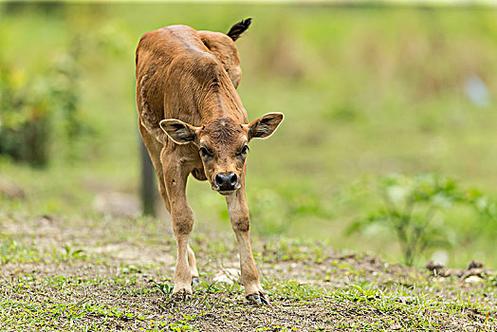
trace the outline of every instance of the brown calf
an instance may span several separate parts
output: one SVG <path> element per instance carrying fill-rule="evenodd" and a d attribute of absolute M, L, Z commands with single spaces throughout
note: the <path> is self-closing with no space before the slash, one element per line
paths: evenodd
<path fill-rule="evenodd" d="M 152 161 L 158 177 L 159 189 L 167 209 L 171 214 L 173 230 L 177 241 L 177 259 L 173 295 L 185 299 L 192 293 L 192 284 L 199 280 L 194 253 L 187 242 L 193 225 L 193 216 L 185 192 L 187 179 L 190 173 L 198 180 L 208 180 L 213 190 L 225 196 L 232 226 L 239 246 L 241 278 L 248 300 L 257 303 L 269 303 L 260 284 L 258 272 L 253 258 L 249 234 L 249 213 L 245 191 L 245 161 L 248 151 L 247 143 L 253 138 L 267 138 L 274 132 L 283 118 L 282 113 L 271 113 L 248 123 L 247 114 L 236 91 L 241 75 L 239 56 L 234 41 L 250 26 L 250 19 L 235 24 L 227 34 L 205 31 L 198 31 L 183 25 L 171 26 L 147 33 L 140 40 L 136 53 L 136 96 L 139 115 L 139 129 Z"/>

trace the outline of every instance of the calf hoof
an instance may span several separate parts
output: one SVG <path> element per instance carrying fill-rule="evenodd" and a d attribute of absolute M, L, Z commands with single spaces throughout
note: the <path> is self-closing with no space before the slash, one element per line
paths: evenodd
<path fill-rule="evenodd" d="M 270 305 L 269 299 L 268 299 L 267 295 L 262 292 L 259 291 L 258 293 L 255 293 L 247 295 L 246 298 L 250 304 L 257 305 Z"/>
<path fill-rule="evenodd" d="M 200 280 L 198 276 L 194 276 L 193 278 L 192 276 L 192 286 L 196 286 L 200 284 Z"/>
<path fill-rule="evenodd" d="M 176 292 L 173 293 L 171 298 L 172 298 L 173 301 L 178 302 L 185 302 L 190 300 L 192 296 L 192 293 L 186 289 L 181 289 Z"/>

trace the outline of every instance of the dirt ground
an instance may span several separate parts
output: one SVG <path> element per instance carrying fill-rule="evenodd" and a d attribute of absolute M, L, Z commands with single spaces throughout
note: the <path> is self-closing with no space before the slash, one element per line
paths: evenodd
<path fill-rule="evenodd" d="M 165 223 L 153 219 L 77 218 L 59 218 L 51 216 L 0 215 L 1 238 L 0 307 L 0 329 L 8 331 L 47 330 L 103 330 L 228 331 L 299 331 L 378 330 L 497 331 L 497 281 L 495 273 L 478 266 L 474 270 L 458 271 L 437 268 L 432 272 L 388 263 L 374 257 L 348 252 L 336 252 L 322 244 L 277 238 L 263 240 L 254 239 L 256 257 L 264 279 L 263 284 L 271 300 L 271 305 L 258 307 L 248 304 L 237 281 L 238 265 L 234 238 L 231 233 L 213 234 L 201 229 L 195 231 L 192 243 L 197 253 L 202 279 L 189 302 L 174 302 L 171 297 L 174 262 L 174 243 Z"/>

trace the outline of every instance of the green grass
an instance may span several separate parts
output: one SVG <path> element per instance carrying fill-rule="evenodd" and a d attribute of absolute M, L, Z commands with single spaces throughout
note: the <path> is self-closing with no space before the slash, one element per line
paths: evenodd
<path fill-rule="evenodd" d="M 137 41 L 143 32 L 168 24 L 182 23 L 201 28 L 224 31 L 239 18 L 253 16 L 254 24 L 238 43 L 244 72 L 240 93 L 251 119 L 268 111 L 283 111 L 287 120 L 270 141 L 254 143 L 249 161 L 248 190 L 255 232 L 261 236 L 288 235 L 330 241 L 335 247 L 374 251 L 390 260 L 399 260 L 398 247 L 388 239 L 392 234 L 382 231 L 346 237 L 343 232 L 349 223 L 368 212 L 380 200 L 373 187 L 376 177 L 393 173 L 413 175 L 428 172 L 454 177 L 464 186 L 476 186 L 494 197 L 497 180 L 495 168 L 497 162 L 490 143 L 496 140 L 495 98 L 483 109 L 471 103 L 464 93 L 465 79 L 477 74 L 486 82 L 490 97 L 497 91 L 497 71 L 496 58 L 497 15 L 494 9 L 445 9 L 388 8 L 350 9 L 337 7 L 266 5 L 117 5 L 64 5 L 45 14 L 29 6 L 1 14 L 2 39 L 10 46 L 2 49 L 2 58 L 14 59 L 21 76 L 36 72 L 61 55 L 76 36 L 87 46 L 82 53 L 80 82 L 81 118 L 93 127 L 95 134 L 74 145 L 79 159 L 68 162 L 63 153 L 56 153 L 50 169 L 39 171 L 1 161 L 2 174 L 18 182 L 29 194 L 28 202 L 1 202 L 10 209 L 30 211 L 37 214 L 86 215 L 96 194 L 103 191 L 137 192 L 138 185 L 137 148 L 136 118 L 134 107 L 133 52 Z M 451 265 L 462 266 L 475 257 L 495 266 L 495 258 L 491 253 L 496 227 L 479 228 L 480 221 L 465 214 L 455 214 L 447 221 L 452 245 L 447 250 Z M 211 194 L 207 185 L 191 182 L 189 192 L 199 222 L 225 228 L 227 217 L 224 200 Z M 64 142 L 56 142 L 54 149 L 64 151 Z"/>
<path fill-rule="evenodd" d="M 174 331 L 203 330 L 223 326 L 229 329 L 272 331 L 351 329 L 380 330 L 394 328 L 400 329 L 455 330 L 459 328 L 469 329 L 491 330 L 497 324 L 495 306 L 496 288 L 486 280 L 483 285 L 461 287 L 457 278 L 434 282 L 425 274 L 419 274 L 415 279 L 408 274 L 413 272 L 399 270 L 393 274 L 383 274 L 383 282 L 369 280 L 371 275 L 355 277 L 342 286 L 333 282 L 303 281 L 271 277 L 266 278 L 264 286 L 272 300 L 272 306 L 265 308 L 250 307 L 244 302 L 241 287 L 237 284 L 231 286 L 209 282 L 212 275 L 211 266 L 203 275 L 204 281 L 197 288 L 190 303 L 176 303 L 169 300 L 173 284 L 154 268 L 142 266 L 138 269 L 116 268 L 112 263 L 103 268 L 98 266 L 99 276 L 78 276 L 80 266 L 65 268 L 62 276 L 39 271 L 10 277 L 8 283 L 4 274 L 1 289 L 0 316 L 3 328 L 21 330 L 50 328 L 79 330 L 138 329 L 153 330 L 165 328 Z M 353 260 L 353 269 L 360 269 L 361 261 Z M 401 279 L 402 283 L 392 282 L 388 278 Z M 335 274 L 337 279 L 345 274 Z M 320 269 L 319 264 L 312 269 Z"/>
<path fill-rule="evenodd" d="M 189 302 L 176 302 L 171 299 L 174 258 L 174 241 L 166 236 L 163 223 L 149 219 L 127 219 L 83 218 L 51 219 L 49 232 L 46 223 L 35 217 L 25 217 L 23 227 L 18 226 L 19 215 L 14 214 L 9 217 L 2 216 L 2 249 L 0 253 L 0 330 L 135 330 L 202 331 L 215 329 L 251 331 L 325 331 L 341 329 L 348 330 L 493 330 L 497 324 L 497 273 L 487 270 L 479 283 L 468 283 L 456 276 L 444 278 L 432 277 L 428 271 L 390 264 L 372 256 L 335 251 L 319 242 L 286 239 L 254 240 L 256 259 L 263 274 L 263 286 L 272 302 L 271 306 L 255 307 L 246 303 L 241 285 L 215 282 L 213 277 L 224 269 L 238 266 L 236 249 L 232 234 L 204 229 L 193 236 L 192 245 L 198 258 L 201 280 Z M 30 236 L 36 233 L 36 243 Z"/>
<path fill-rule="evenodd" d="M 491 197 L 497 197 L 497 159 L 493 143 L 497 138 L 496 98 L 497 92 L 497 11 L 493 9 L 355 8 L 286 5 L 68 4 L 47 12 L 28 5 L 7 12 L 8 7 L 0 5 L 0 57 L 12 63 L 20 79 L 42 72 L 78 37 L 84 44 L 79 85 L 81 120 L 90 125 L 94 133 L 73 143 L 75 159 L 68 158 L 68 143 L 54 136 L 52 164 L 47 169 L 35 169 L 0 158 L 0 176 L 18 184 L 26 193 L 26 199 L 9 199 L 0 195 L 0 329 L 146 330 L 201 331 L 217 324 L 224 329 L 270 331 L 315 330 L 493 330 L 497 324 L 495 274 L 490 273 L 480 284 L 467 284 L 455 277 L 436 279 L 419 269 L 436 249 L 447 252 L 450 267 L 462 268 L 475 258 L 494 270 L 497 266 L 495 251 L 496 225 L 464 210 L 455 210 L 444 219 L 448 235 L 448 245 L 429 251 L 418 260 L 418 270 L 397 266 L 402 257 L 390 231 L 376 227 L 348 237 L 344 234 L 348 226 L 383 202 L 376 190 L 377 178 L 394 173 L 406 174 L 435 173 L 456 178 L 462 187 L 477 187 Z M 244 302 L 240 285 L 214 285 L 211 278 L 223 267 L 236 266 L 236 251 L 223 198 L 213 193 L 204 183 L 190 182 L 188 192 L 196 217 L 193 243 L 199 254 L 203 281 L 190 304 L 174 304 L 169 300 L 175 245 L 166 222 L 148 218 L 118 218 L 99 215 L 93 208 L 95 197 L 106 192 L 138 193 L 139 184 L 138 141 L 134 100 L 134 47 L 143 33 L 164 25 L 183 23 L 202 29 L 225 31 L 237 20 L 251 16 L 255 20 L 249 32 L 238 42 L 244 73 L 239 92 L 251 119 L 269 111 L 285 112 L 286 120 L 270 141 L 253 142 L 248 162 L 248 192 L 256 257 L 265 274 L 264 284 L 274 304 L 271 308 L 250 308 Z M 486 83 L 490 98 L 486 107 L 475 106 L 464 93 L 465 80 L 476 74 Z"/>

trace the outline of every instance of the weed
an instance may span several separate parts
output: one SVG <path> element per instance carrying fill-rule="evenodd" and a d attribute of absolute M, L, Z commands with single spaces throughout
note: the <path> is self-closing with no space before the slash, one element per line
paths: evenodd
<path fill-rule="evenodd" d="M 476 206 L 478 212 L 489 214 L 493 209 L 487 198 L 481 194 L 474 194 L 474 191 L 467 192 L 461 189 L 456 181 L 448 178 L 430 174 L 411 177 L 398 175 L 390 176 L 380 179 L 378 188 L 380 196 L 383 200 L 383 206 L 371 213 L 367 217 L 354 222 L 348 229 L 349 233 L 355 232 L 367 226 L 375 224 L 381 224 L 394 232 L 403 252 L 404 262 L 408 265 L 413 265 L 414 261 L 427 249 L 448 244 L 445 221 L 446 211 L 456 205 L 470 207 Z"/>

